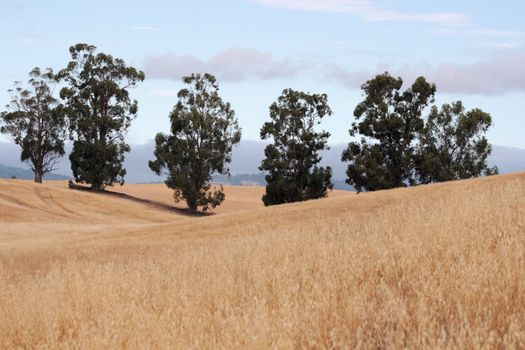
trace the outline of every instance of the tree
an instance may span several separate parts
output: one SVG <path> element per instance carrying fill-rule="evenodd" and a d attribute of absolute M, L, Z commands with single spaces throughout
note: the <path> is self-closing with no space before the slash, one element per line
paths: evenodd
<path fill-rule="evenodd" d="M 491 154 L 492 148 L 485 136 L 492 123 L 491 115 L 477 108 L 466 112 L 461 100 L 450 104 L 444 104 L 439 111 L 437 106 L 433 106 L 420 136 L 420 143 L 416 157 L 416 166 L 418 181 L 422 183 L 440 182 L 497 174 L 497 167 L 491 168 L 487 167 L 487 157 Z"/>
<path fill-rule="evenodd" d="M 63 106 L 55 98 L 51 87 L 54 83 L 53 74 L 51 68 L 42 73 L 40 68 L 36 67 L 29 73 L 28 88 L 23 88 L 20 82 L 15 82 L 15 88 L 9 91 L 11 98 L 10 104 L 5 107 L 9 110 L 0 115 L 1 126 L 0 131 L 6 134 L 10 134 L 14 142 L 21 147 L 21 154 L 20 159 L 28 165 L 34 173 L 34 181 L 38 183 L 42 182 L 43 175 L 54 170 L 57 160 L 64 155 L 64 142 L 67 137 L 67 123 Z"/>
<path fill-rule="evenodd" d="M 350 161 L 347 171 L 347 183 L 354 186 L 358 192 L 364 190 L 371 191 L 406 186 L 414 182 L 414 161 L 415 143 L 419 133 L 424 126 L 422 115 L 424 108 L 433 101 L 436 88 L 434 84 L 428 83 L 424 77 L 419 77 L 406 91 L 401 91 L 403 83 L 401 77 L 395 78 L 386 72 L 365 83 L 362 87 L 365 97 L 363 101 L 355 108 L 354 113 L 356 120 L 349 132 L 352 137 L 360 135 L 361 139 L 355 142 L 350 142 L 347 148 L 342 155 L 342 161 Z"/>
<path fill-rule="evenodd" d="M 332 114 L 331 110 L 328 104 L 326 94 L 310 94 L 290 89 L 285 89 L 280 97 L 270 107 L 270 115 L 271 121 L 264 123 L 260 133 L 262 140 L 273 139 L 273 143 L 266 146 L 265 151 L 265 158 L 258 169 L 267 172 L 266 179 L 267 183 L 266 192 L 262 199 L 266 206 L 271 205 L 301 201 L 325 197 L 328 190 L 333 188 L 331 181 L 331 167 L 319 167 L 318 163 L 322 160 L 319 151 L 328 150 L 327 141 L 330 134 L 325 131 L 316 131 L 315 127 L 320 124 L 323 118 Z"/>
<path fill-rule="evenodd" d="M 74 141 L 72 151 L 70 155 L 71 166 L 76 182 L 83 182 L 91 184 L 92 190 L 99 191 L 116 183 L 123 184 L 126 172 L 122 165 L 126 154 L 130 149 L 129 145 L 124 142 L 124 134 L 137 114 L 138 109 L 137 102 L 130 99 L 128 89 L 144 80 L 144 73 L 126 65 L 123 60 L 104 53 L 96 53 L 96 47 L 85 44 L 76 44 L 69 49 L 72 58 L 67 67 L 58 74 L 58 78 L 66 82 L 67 86 L 61 90 L 60 95 L 66 102 L 70 122 L 70 126 Z"/>
<path fill-rule="evenodd" d="M 219 205 L 224 201 L 225 197 L 222 186 L 212 189 L 210 182 L 214 173 L 229 175 L 228 165 L 231 161 L 232 146 L 239 143 L 241 138 L 241 132 L 234 112 L 229 103 L 223 101 L 219 95 L 219 87 L 215 77 L 210 74 L 193 74 L 183 78 L 183 82 L 189 86 L 178 91 L 178 101 L 169 116 L 171 123 L 171 136 L 159 132 L 155 138 L 156 147 L 154 153 L 156 159 L 149 162 L 149 167 L 158 175 L 164 174 L 168 176 L 165 182 L 168 187 L 174 189 L 174 195 L 175 201 L 185 200 L 191 212 L 196 212 L 199 207 L 204 211 Z"/>

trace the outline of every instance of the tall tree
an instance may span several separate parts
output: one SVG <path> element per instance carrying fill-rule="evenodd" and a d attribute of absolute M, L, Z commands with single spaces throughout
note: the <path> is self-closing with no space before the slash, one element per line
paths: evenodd
<path fill-rule="evenodd" d="M 316 131 L 316 128 L 324 117 L 333 114 L 328 104 L 326 94 L 310 94 L 290 89 L 285 89 L 280 97 L 270 107 L 270 115 L 271 121 L 264 124 L 260 133 L 262 140 L 273 139 L 273 143 L 266 146 L 265 151 L 266 158 L 261 163 L 260 170 L 267 172 L 266 179 L 267 183 L 266 192 L 262 199 L 265 205 L 271 205 L 301 201 L 318 198 L 325 197 L 328 190 L 333 188 L 331 181 L 331 167 L 319 167 L 318 163 L 322 160 L 319 151 L 329 149 L 327 141 L 330 134 L 325 131 Z"/>
<path fill-rule="evenodd" d="M 155 139 L 156 147 L 154 153 L 156 159 L 149 162 L 149 167 L 159 175 L 164 174 L 168 176 L 165 182 L 168 187 L 174 189 L 174 195 L 175 201 L 185 200 L 191 212 L 195 212 L 200 208 L 205 211 L 221 204 L 225 198 L 222 186 L 218 188 L 212 188 L 210 182 L 214 173 L 230 175 L 228 165 L 231 161 L 231 155 L 233 146 L 241 141 L 241 132 L 234 112 L 229 103 L 223 101 L 219 94 L 219 87 L 215 77 L 210 74 L 193 74 L 183 78 L 183 82 L 189 86 L 178 91 L 178 101 L 169 116 L 171 123 L 171 135 L 158 133 Z"/>
<path fill-rule="evenodd" d="M 124 156 L 130 149 L 129 145 L 124 142 L 124 135 L 138 111 L 137 101 L 130 99 L 128 89 L 144 80 L 144 73 L 126 65 L 122 59 L 114 58 L 110 55 L 96 52 L 96 47 L 85 44 L 76 44 L 69 49 L 72 58 L 67 67 L 58 74 L 58 78 L 66 82 L 67 86 L 61 90 L 60 95 L 66 102 L 74 142 L 70 158 L 73 174 L 77 182 L 85 182 L 91 185 L 92 190 L 99 191 L 115 183 L 123 184 L 126 171 L 123 167 Z"/>
<path fill-rule="evenodd" d="M 416 166 L 418 181 L 422 183 L 441 182 L 495 174 L 498 172 L 497 167 L 491 168 L 487 166 L 487 158 L 493 150 L 485 135 L 492 123 L 491 115 L 477 108 L 466 112 L 461 100 L 450 104 L 444 104 L 440 110 L 435 106 L 433 106 L 420 136 L 420 142 L 416 157 Z"/>
<path fill-rule="evenodd" d="M 20 82 L 15 82 L 15 88 L 9 91 L 11 98 L 10 103 L 5 107 L 9 110 L 0 114 L 1 132 L 10 135 L 15 143 L 21 147 L 21 154 L 20 159 L 28 165 L 34 173 L 34 181 L 38 183 L 42 182 L 43 175 L 54 170 L 57 160 L 64 155 L 64 142 L 67 137 L 67 123 L 63 106 L 57 100 L 53 95 L 52 87 L 55 83 L 51 68 L 42 73 L 40 68 L 36 67 L 29 73 L 28 88 L 24 88 Z"/>
<path fill-rule="evenodd" d="M 424 125 L 422 114 L 425 107 L 433 101 L 436 88 L 434 84 L 428 83 L 424 77 L 419 77 L 406 91 L 401 91 L 403 83 L 402 79 L 393 77 L 388 73 L 384 73 L 365 83 L 362 87 L 365 97 L 363 101 L 355 108 L 354 113 L 356 120 L 349 132 L 352 137 L 361 136 L 360 141 L 350 142 L 347 149 L 342 153 L 342 160 L 351 162 L 348 167 L 347 174 L 347 183 L 354 186 L 358 192 L 364 190 L 371 191 L 406 186 L 414 181 L 414 163 L 415 141 Z"/>

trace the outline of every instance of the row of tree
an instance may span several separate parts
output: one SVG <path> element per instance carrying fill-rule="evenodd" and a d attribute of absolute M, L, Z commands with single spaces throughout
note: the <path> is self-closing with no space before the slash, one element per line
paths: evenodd
<path fill-rule="evenodd" d="M 27 88 L 16 82 L 7 110 L 0 115 L 0 131 L 10 135 L 21 148 L 21 160 L 29 164 L 35 174 L 35 182 L 41 182 L 44 174 L 53 170 L 57 160 L 64 155 L 64 144 L 68 137 L 73 141 L 73 149 L 69 157 L 75 180 L 80 183 L 88 183 L 95 192 L 117 183 L 123 184 L 126 171 L 123 166 L 125 154 L 131 149 L 123 138 L 138 110 L 137 102 L 129 97 L 129 89 L 144 80 L 144 73 L 129 66 L 122 60 L 103 53 L 97 53 L 94 45 L 78 44 L 70 48 L 71 62 L 56 74 L 50 69 L 43 72 L 37 67 L 31 72 Z M 460 101 L 438 107 L 432 105 L 427 116 L 423 113 L 434 101 L 436 87 L 421 77 L 403 92 L 403 80 L 384 73 L 365 83 L 362 87 L 364 100 L 354 109 L 355 120 L 349 130 L 353 140 L 342 155 L 342 161 L 348 161 L 347 182 L 359 191 L 370 191 L 495 174 L 498 169 L 487 167 L 487 158 L 492 149 L 484 134 L 492 124 L 491 115 L 478 109 L 466 111 Z M 184 88 L 179 91 L 177 103 L 170 114 L 171 134 L 156 134 L 154 158 L 148 165 L 157 174 L 167 176 L 166 185 L 174 190 L 175 201 L 185 200 L 190 211 L 205 210 L 219 206 L 225 198 L 222 186 L 214 187 L 210 184 L 213 174 L 228 174 L 233 148 L 241 140 L 241 131 L 232 106 L 220 98 L 218 82 L 211 74 L 193 74 L 183 78 Z M 322 119 L 332 114 L 326 94 L 313 94 L 287 89 L 270 107 L 270 120 L 261 127 L 260 139 L 269 140 L 260 169 L 266 173 L 267 186 L 263 199 L 265 206 L 325 197 L 332 187 L 332 168 L 319 166 L 321 159 L 320 152 L 328 148 L 329 132 L 318 129 Z M 53 94 L 55 86 L 61 86 L 59 99 Z"/>
<path fill-rule="evenodd" d="M 22 147 L 21 160 L 29 165 L 34 172 L 36 182 L 41 182 L 44 174 L 53 171 L 58 159 L 64 155 L 64 143 L 69 137 L 73 142 L 73 148 L 69 157 L 73 174 L 77 182 L 88 182 L 94 191 L 99 191 L 115 183 L 123 183 L 126 170 L 122 167 L 125 154 L 130 149 L 123 139 L 126 131 L 137 114 L 137 102 L 129 98 L 129 89 L 144 80 L 144 73 L 126 65 L 124 61 L 103 53 L 96 53 L 96 46 L 84 44 L 78 44 L 69 48 L 71 60 L 65 68 L 56 73 L 49 68 L 44 72 L 39 68 L 33 69 L 29 75 L 28 87 L 24 88 L 20 82 L 15 82 L 15 88 L 9 91 L 11 98 L 6 111 L 0 114 L 1 132 L 10 135 L 15 143 Z M 61 86 L 58 100 L 54 95 L 55 86 Z"/>

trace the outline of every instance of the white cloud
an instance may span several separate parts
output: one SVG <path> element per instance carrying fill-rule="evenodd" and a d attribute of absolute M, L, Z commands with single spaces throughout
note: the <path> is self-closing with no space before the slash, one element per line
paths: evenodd
<path fill-rule="evenodd" d="M 485 45 L 485 47 L 491 48 L 494 49 L 517 49 L 523 46 L 524 45 L 520 42 L 511 40 L 506 41 L 492 42 Z"/>
<path fill-rule="evenodd" d="M 220 80 L 234 82 L 252 79 L 261 80 L 267 80 L 283 78 L 290 78 L 294 77 L 308 65 L 304 62 L 292 61 L 290 59 L 280 60 L 275 60 L 271 54 L 265 53 L 254 49 L 240 48 L 233 48 L 218 53 L 206 61 L 190 55 L 182 55 L 168 54 L 150 57 L 146 59 L 143 69 L 148 77 L 178 80 L 183 76 L 193 73 L 203 73 L 207 72 L 216 75 Z"/>
<path fill-rule="evenodd" d="M 521 47 L 524 45 L 525 37 L 525 31 L 518 31 L 498 29 L 474 28 L 471 26 L 453 27 L 442 26 L 438 28 L 433 28 L 436 32 L 450 36 L 455 38 L 459 36 L 468 38 L 469 41 L 473 41 L 473 43 L 468 45 L 469 48 L 481 48 L 504 49 L 513 49 Z"/>
<path fill-rule="evenodd" d="M 333 13 L 346 13 L 355 15 L 364 20 L 371 21 L 392 21 L 415 22 L 432 22 L 452 25 L 466 22 L 469 18 L 464 14 L 452 12 L 439 12 L 423 13 L 398 11 L 387 9 L 377 4 L 377 2 L 370 0 L 251 0 L 251 1 L 265 6 L 293 10 Z"/>
<path fill-rule="evenodd" d="M 515 49 L 519 48 L 523 46 L 523 42 L 525 38 L 525 32 L 521 31 L 498 30 L 492 29 L 480 29 L 472 31 L 472 35 L 479 36 L 483 37 L 491 41 L 483 46 L 495 49 Z"/>
<path fill-rule="evenodd" d="M 457 92 L 490 95 L 499 95 L 518 91 L 525 92 L 525 53 L 519 52 L 517 53 L 498 56 L 488 60 L 476 63 L 467 64 L 445 63 L 428 70 L 427 74 L 430 79 L 436 82 L 438 89 L 453 93 Z"/>
<path fill-rule="evenodd" d="M 472 34 L 481 36 L 490 37 L 501 38 L 514 39 L 525 38 L 525 32 L 521 31 L 498 30 L 496 29 L 479 29 L 471 31 Z"/>
<path fill-rule="evenodd" d="M 433 66 L 427 65 L 407 65 L 399 67 L 390 67 L 386 66 L 380 67 L 375 71 L 349 71 L 338 65 L 328 66 L 325 73 L 328 80 L 339 82 L 350 88 L 358 88 L 363 83 L 379 73 L 388 71 L 393 75 L 402 77 L 405 82 L 411 82 L 418 76 L 425 76 L 430 82 L 435 82 L 439 92 L 487 95 L 501 95 L 514 92 L 525 92 L 525 52 L 515 52 L 510 54 L 495 56 L 488 60 L 475 63 L 461 63 L 449 62 Z"/>
<path fill-rule="evenodd" d="M 306 61 L 288 59 L 277 60 L 269 54 L 254 49 L 234 48 L 219 53 L 207 60 L 188 55 L 177 55 L 169 54 L 147 58 L 143 68 L 149 78 L 180 80 L 184 76 L 194 73 L 211 73 L 217 76 L 220 81 L 237 82 L 249 80 L 294 79 L 301 75 L 306 75 L 312 78 L 319 78 L 322 83 L 338 83 L 352 89 L 357 89 L 365 82 L 380 73 L 387 71 L 396 76 L 400 76 L 409 83 L 419 76 L 425 76 L 429 81 L 437 83 L 438 92 L 486 95 L 501 95 L 514 92 L 525 92 L 525 50 L 506 50 L 504 54 L 495 55 L 491 58 L 477 62 L 469 63 L 446 62 L 434 65 L 410 63 L 396 66 L 385 64 L 378 65 L 375 70 L 351 70 L 342 65 L 334 63 L 322 64 L 314 60 Z M 173 96 L 175 92 L 162 90 L 150 92 L 157 96 Z"/>

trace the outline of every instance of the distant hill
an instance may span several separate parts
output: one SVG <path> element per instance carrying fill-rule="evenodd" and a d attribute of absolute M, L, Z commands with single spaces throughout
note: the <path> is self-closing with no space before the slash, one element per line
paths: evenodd
<path fill-rule="evenodd" d="M 230 177 L 223 175 L 217 175 L 213 177 L 213 182 L 217 183 L 233 185 L 238 186 L 251 186 L 255 185 L 260 186 L 266 186 L 265 175 L 262 173 L 257 173 L 255 174 L 243 174 L 231 175 Z M 353 187 L 347 184 L 342 180 L 334 180 L 333 178 L 334 189 L 351 191 L 355 191 Z"/>
<path fill-rule="evenodd" d="M 229 167 L 234 177 L 224 183 L 238 184 L 245 182 L 255 181 L 259 184 L 264 184 L 264 178 L 260 176 L 258 168 L 264 155 L 265 142 L 252 140 L 244 140 L 233 149 L 232 162 Z M 147 162 L 153 158 L 154 142 L 150 141 L 144 144 L 131 144 L 131 152 L 127 154 L 124 166 L 128 172 L 125 177 L 126 183 L 152 183 L 165 181 L 163 176 L 158 176 L 149 169 Z M 525 171 L 525 149 L 494 145 L 493 152 L 487 161 L 490 166 L 497 165 L 501 174 L 514 172 Z M 323 152 L 321 166 L 332 166 L 333 181 L 337 189 L 351 189 L 345 184 L 347 163 L 341 161 L 341 155 L 347 144 L 331 144 L 331 149 Z M 19 160 L 19 150 L 17 146 L 11 143 L 0 141 L 0 163 L 13 167 L 23 167 Z M 65 156 L 59 160 L 57 173 L 72 177 L 69 159 Z M 72 150 L 69 142 L 66 146 L 66 155 Z M 221 182 L 225 179 L 218 178 L 214 181 Z"/>
<path fill-rule="evenodd" d="M 233 149 L 232 162 L 229 167 L 233 175 L 227 183 L 257 181 L 264 185 L 264 178 L 260 176 L 258 168 L 264 156 L 265 143 L 261 141 L 244 140 Z M 155 182 L 162 182 L 164 178 L 156 175 L 148 167 L 148 160 L 153 159 L 154 142 L 138 145 L 131 145 L 131 153 L 126 156 L 125 166 L 127 170 L 126 183 Z M 501 146 L 495 145 L 492 153 L 488 160 L 490 166 L 498 165 L 501 174 L 521 171 L 525 171 L 525 149 Z M 341 162 L 341 155 L 347 144 L 331 144 L 331 149 L 323 152 L 321 166 L 332 166 L 333 181 L 338 189 L 350 189 L 345 182 L 348 163 Z M 60 173 L 69 174 L 69 163 L 66 156 L 62 161 Z M 218 182 L 223 181 L 219 178 L 215 178 Z"/>
<path fill-rule="evenodd" d="M 8 166 L 0 164 L 0 178 L 10 178 L 15 177 L 18 179 L 25 179 L 30 180 L 34 179 L 34 173 L 30 170 L 16 167 Z M 70 178 L 59 174 L 49 173 L 44 175 L 44 180 L 66 180 Z"/>
<path fill-rule="evenodd" d="M 256 185 L 259 186 L 263 186 L 266 184 L 265 179 L 265 175 L 262 173 L 257 173 L 255 174 L 241 174 L 228 176 L 224 175 L 215 175 L 212 181 L 216 183 L 226 184 L 238 186 L 252 186 Z"/>

